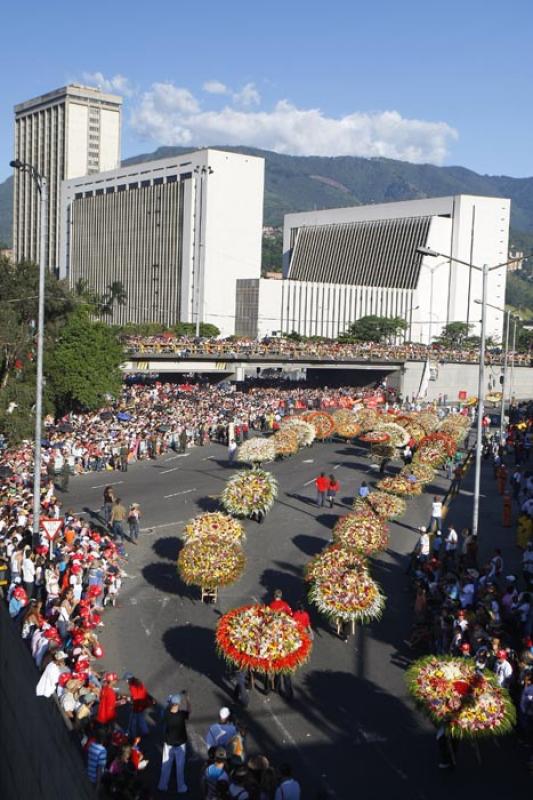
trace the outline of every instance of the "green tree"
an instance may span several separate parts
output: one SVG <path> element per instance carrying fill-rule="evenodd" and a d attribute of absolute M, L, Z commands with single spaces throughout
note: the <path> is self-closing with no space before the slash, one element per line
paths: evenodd
<path fill-rule="evenodd" d="M 405 331 L 407 327 L 407 321 L 400 317 L 395 317 L 391 318 L 374 315 L 368 315 L 351 324 L 347 330 L 339 336 L 339 340 L 347 342 L 351 341 L 380 342 L 393 340 Z"/>
<path fill-rule="evenodd" d="M 443 329 L 441 334 L 435 338 L 435 342 L 446 347 L 461 347 L 468 339 L 472 325 L 467 323 L 457 321 L 446 324 Z"/>
<path fill-rule="evenodd" d="M 123 283 L 120 281 L 114 281 L 107 286 L 106 290 L 99 300 L 100 310 L 100 315 L 105 316 L 111 316 L 113 312 L 115 305 L 120 306 L 124 306 L 127 301 L 127 295 Z"/>
<path fill-rule="evenodd" d="M 124 354 L 116 333 L 111 327 L 101 322 L 92 320 L 89 310 L 79 307 L 70 316 L 63 329 L 59 340 L 53 352 L 48 354 L 46 361 L 46 373 L 48 377 L 50 390 L 59 413 L 71 410 L 94 410 L 103 405 L 108 395 L 115 396 L 120 392 L 122 379 L 119 367 L 124 358 Z"/>

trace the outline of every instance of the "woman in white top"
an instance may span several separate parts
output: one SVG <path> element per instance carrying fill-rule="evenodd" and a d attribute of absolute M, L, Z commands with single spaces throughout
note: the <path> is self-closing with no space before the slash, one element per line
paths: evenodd
<path fill-rule="evenodd" d="M 25 548 L 22 563 L 22 575 L 24 584 L 28 597 L 32 598 L 34 589 L 35 573 L 35 565 L 30 547 Z"/>

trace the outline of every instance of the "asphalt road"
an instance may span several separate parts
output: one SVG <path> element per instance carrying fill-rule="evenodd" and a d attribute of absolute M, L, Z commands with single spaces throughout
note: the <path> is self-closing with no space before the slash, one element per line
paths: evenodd
<path fill-rule="evenodd" d="M 127 473 L 94 473 L 71 480 L 65 506 L 98 512 L 105 483 L 113 484 L 125 503 L 140 502 L 143 516 L 139 547 L 129 546 L 128 578 L 124 579 L 118 609 L 106 611 L 101 640 L 105 649 L 105 666 L 122 674 L 128 670 L 141 677 L 157 700 L 164 701 L 171 692 L 187 688 L 194 708 L 190 723 L 189 785 L 192 797 L 198 797 L 196 774 L 206 749 L 202 741 L 220 706 L 232 703 L 232 684 L 214 648 L 214 629 L 219 615 L 240 604 L 269 599 L 279 586 L 290 604 L 305 596 L 302 568 L 329 541 L 335 518 L 346 511 L 361 480 L 375 481 L 363 449 L 337 442 L 316 445 L 283 462 L 269 465 L 281 484 L 278 500 L 262 525 L 247 521 L 246 567 L 242 580 L 220 592 L 217 607 L 201 604 L 198 591 L 182 585 L 175 570 L 183 522 L 201 511 L 213 509 L 225 481 L 235 470 L 227 465 L 225 448 L 214 445 L 192 450 L 184 456 L 168 454 L 155 461 L 133 465 Z M 451 794 L 458 800 L 483 792 L 489 798 L 511 797 L 529 785 L 523 757 L 513 740 L 483 743 L 478 750 L 466 743 L 460 747 L 456 772 L 438 771 L 433 728 L 415 709 L 407 694 L 403 676 L 412 656 L 404 642 L 411 630 L 413 599 L 407 589 L 406 558 L 417 539 L 415 528 L 429 519 L 430 493 L 445 488 L 440 478 L 423 497 L 410 500 L 406 515 L 391 527 L 390 549 L 372 560 L 372 575 L 382 586 L 388 598 L 383 620 L 360 628 L 347 644 L 338 639 L 324 618 L 311 613 L 316 634 L 311 660 L 295 677 L 295 696 L 292 702 L 255 690 L 246 712 L 238 711 L 248 728 L 247 752 L 265 752 L 275 764 L 290 760 L 303 789 L 303 798 L 328 797 L 342 799 L 363 795 L 366 800 L 405 798 L 443 800 Z M 315 507 L 313 479 L 322 470 L 334 473 L 341 483 L 340 501 L 333 510 Z M 146 747 L 151 760 L 148 777 L 156 785 L 159 768 L 159 731 L 155 727 Z"/>

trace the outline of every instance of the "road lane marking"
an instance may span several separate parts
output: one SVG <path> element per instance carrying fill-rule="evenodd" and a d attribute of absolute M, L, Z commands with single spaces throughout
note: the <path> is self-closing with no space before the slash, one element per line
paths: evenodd
<path fill-rule="evenodd" d="M 108 486 L 112 486 L 119 485 L 124 483 L 124 481 L 116 481 L 118 482 L 107 483 L 91 487 L 92 489 L 103 488 L 107 487 Z"/>
<path fill-rule="evenodd" d="M 142 528 L 140 530 L 141 533 L 149 533 L 159 529 L 164 528 L 175 526 L 183 523 L 185 521 L 179 520 L 173 522 Z"/>
<path fill-rule="evenodd" d="M 174 493 L 163 497 L 166 499 L 186 494 L 193 492 L 198 490 L 195 488 L 193 488 Z"/>
<path fill-rule="evenodd" d="M 169 473 L 175 471 L 179 469 L 178 467 L 174 467 L 176 468 L 172 468 L 165 470 L 161 471 L 159 474 L 161 475 Z"/>
<path fill-rule="evenodd" d="M 305 483 L 304 482 L 304 486 L 307 486 L 315 482 L 315 478 L 314 478 L 310 480 Z"/>
<path fill-rule="evenodd" d="M 341 464 L 338 464 L 334 466 L 333 469 L 334 470 L 338 470 L 336 469 L 340 468 Z"/>
<path fill-rule="evenodd" d="M 301 462 L 303 463 L 314 463 L 314 459 L 306 459 Z"/>

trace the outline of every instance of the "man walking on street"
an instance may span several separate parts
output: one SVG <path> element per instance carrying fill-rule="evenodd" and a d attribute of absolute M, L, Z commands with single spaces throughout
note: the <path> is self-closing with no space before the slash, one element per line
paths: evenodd
<path fill-rule="evenodd" d="M 326 476 L 324 472 L 321 472 L 319 476 L 315 480 L 315 484 L 317 492 L 317 497 L 316 502 L 319 507 L 324 507 L 326 500 L 326 495 L 329 485 L 329 480 Z"/>
<path fill-rule="evenodd" d="M 428 527 L 430 532 L 433 532 L 434 526 L 437 531 L 442 532 L 442 502 L 438 496 L 434 496 L 432 506 L 431 516 Z"/>
<path fill-rule="evenodd" d="M 191 710 L 190 702 L 186 692 L 172 695 L 169 699 L 169 704 L 164 713 L 163 720 L 164 727 L 162 761 L 160 778 L 158 786 L 159 791 L 167 792 L 174 761 L 176 766 L 177 794 L 182 794 L 188 791 L 184 775 L 186 755 L 187 735 L 186 722 L 189 718 Z"/>
<path fill-rule="evenodd" d="M 127 517 L 127 512 L 125 507 L 121 504 L 121 500 L 118 496 L 114 502 L 110 518 L 112 533 L 115 539 L 120 538 L 121 542 L 125 539 L 124 523 Z"/>

